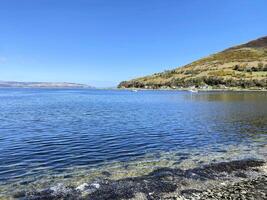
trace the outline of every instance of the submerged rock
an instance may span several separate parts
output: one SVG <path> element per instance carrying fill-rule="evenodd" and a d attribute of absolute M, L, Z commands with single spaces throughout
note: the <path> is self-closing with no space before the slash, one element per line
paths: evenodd
<path fill-rule="evenodd" d="M 34 200 L 56 200 L 61 199 L 78 200 L 82 199 L 81 196 L 81 192 L 77 190 L 73 187 L 69 187 L 61 186 L 57 187 L 57 186 L 51 189 L 50 189 L 38 191 L 28 192 L 25 199 Z"/>
<path fill-rule="evenodd" d="M 103 175 L 109 177 L 112 175 L 111 173 L 107 171 L 103 171 L 102 174 Z"/>
<path fill-rule="evenodd" d="M 60 185 L 39 191 L 29 191 L 15 194 L 13 198 L 32 200 L 76 199 L 80 200 L 104 200 L 135 199 L 145 199 L 149 200 L 166 199 L 247 199 L 265 199 L 267 194 L 266 183 L 267 179 L 265 174 L 259 170 L 258 172 L 253 169 L 264 165 L 264 162 L 259 160 L 240 160 L 238 161 L 224 162 L 207 165 L 197 168 L 186 170 L 167 168 L 160 168 L 144 176 L 128 178 L 117 180 L 102 179 L 97 182 L 89 183 L 84 183 L 76 187 Z M 254 173 L 253 178 L 249 175 Z M 229 183 L 233 180 L 233 184 Z M 232 180 L 227 182 L 228 179 Z"/>

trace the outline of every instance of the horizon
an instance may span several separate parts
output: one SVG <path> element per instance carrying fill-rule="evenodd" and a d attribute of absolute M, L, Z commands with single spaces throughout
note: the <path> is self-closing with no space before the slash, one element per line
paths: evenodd
<path fill-rule="evenodd" d="M 18 0 L 1 1 L 0 14 L 0 19 L 2 27 L 0 34 L 0 81 L 36 82 L 68 82 L 86 84 L 95 87 L 113 87 L 122 81 L 171 69 L 187 64 L 195 60 L 223 50 L 232 46 L 244 43 L 261 37 L 266 36 L 266 27 L 267 15 L 265 11 L 267 4 L 265 0 L 250 1 L 246 0 L 215 2 L 211 0 L 190 2 L 186 1 L 151 1 L 153 0 L 128 2 L 118 0 L 110 2 L 93 0 L 89 1 L 82 0 L 66 2 L 62 0 L 55 1 L 49 0 L 27 0 L 22 2 Z"/>

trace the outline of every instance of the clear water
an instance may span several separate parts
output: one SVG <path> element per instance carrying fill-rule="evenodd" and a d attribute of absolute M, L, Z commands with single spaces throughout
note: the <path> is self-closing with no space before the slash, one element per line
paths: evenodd
<path fill-rule="evenodd" d="M 7 188 L 15 185 L 26 187 L 41 180 L 47 180 L 51 177 L 60 177 L 64 180 L 74 179 L 79 176 L 77 171 L 84 172 L 83 177 L 89 174 L 90 169 L 96 171 L 106 166 L 110 166 L 110 171 L 114 170 L 113 163 L 121 163 L 124 167 L 128 163 L 138 163 L 127 169 L 123 168 L 127 172 L 138 169 L 138 166 L 157 167 L 182 159 L 189 160 L 203 159 L 202 155 L 217 155 L 221 158 L 234 159 L 234 156 L 241 156 L 266 158 L 267 130 L 267 92 L 203 92 L 195 93 L 176 91 L 142 91 L 136 92 L 116 90 L 70 90 L 48 89 L 0 89 L 0 186 L 1 193 L 5 193 Z M 228 156 L 222 157 L 223 153 Z"/>

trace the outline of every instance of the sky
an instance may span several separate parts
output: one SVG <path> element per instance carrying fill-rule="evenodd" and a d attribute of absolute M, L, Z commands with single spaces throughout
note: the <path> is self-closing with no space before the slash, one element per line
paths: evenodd
<path fill-rule="evenodd" d="M 110 87 L 115 86 L 121 81 L 155 73 L 181 66 L 200 58 L 238 44 L 267 35 L 267 0 L 225 0 L 221 1 L 213 0 L 0 0 L 0 80 L 11 81 L 27 81 L 72 82 L 88 84 L 99 87 Z"/>

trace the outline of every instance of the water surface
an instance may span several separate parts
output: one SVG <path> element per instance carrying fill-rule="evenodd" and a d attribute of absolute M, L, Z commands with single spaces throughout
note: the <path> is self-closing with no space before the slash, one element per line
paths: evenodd
<path fill-rule="evenodd" d="M 145 168 L 186 163 L 190 166 L 193 161 L 201 163 L 218 159 L 235 159 L 239 157 L 254 157 L 266 159 L 265 153 L 267 141 L 267 92 L 204 92 L 194 93 L 175 91 L 143 91 L 135 92 L 119 90 L 77 90 L 41 89 L 0 89 L 0 188 L 3 195 L 11 186 L 21 187 L 27 187 L 31 184 L 46 180 L 51 183 L 50 177 L 61 177 L 61 181 L 76 179 L 82 171 L 84 177 L 103 168 L 114 174 L 124 170 L 127 174 L 132 170 L 138 171 L 138 167 Z"/>

